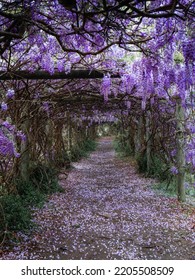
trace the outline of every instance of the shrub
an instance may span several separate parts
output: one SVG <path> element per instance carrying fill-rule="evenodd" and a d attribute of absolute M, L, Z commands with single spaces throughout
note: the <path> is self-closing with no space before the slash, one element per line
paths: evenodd
<path fill-rule="evenodd" d="M 151 161 L 152 161 L 151 166 L 149 172 L 147 172 L 147 161 L 146 152 L 141 153 L 136 158 L 137 163 L 138 167 L 138 171 L 141 173 L 147 173 L 147 175 L 151 177 L 158 178 L 160 181 L 169 180 L 167 181 L 171 180 L 172 176 L 170 172 L 170 169 L 168 165 L 161 159 L 158 156 L 154 155 L 152 156 Z"/>
<path fill-rule="evenodd" d="M 158 183 L 152 186 L 153 189 L 157 190 L 164 195 L 169 196 L 173 196 L 177 195 L 177 190 L 176 185 L 174 180 L 170 181 L 172 182 L 168 182 L 166 181 Z"/>
<path fill-rule="evenodd" d="M 54 169 L 50 167 L 40 164 L 31 169 L 31 170 L 29 178 L 30 184 L 31 184 L 42 193 L 45 194 L 50 194 L 55 192 L 62 191 L 62 188 L 59 186 L 57 178 L 57 171 Z"/>
<path fill-rule="evenodd" d="M 136 156 L 137 165 L 138 167 L 138 171 L 141 173 L 146 173 L 147 171 L 147 159 L 145 151 L 144 153 L 141 153 Z"/>
<path fill-rule="evenodd" d="M 94 141 L 89 139 L 84 142 L 84 147 L 83 148 L 86 152 L 90 152 L 96 150 L 97 146 L 97 145 L 96 141 Z"/>
<path fill-rule="evenodd" d="M 150 175 L 154 177 L 159 179 L 161 181 L 167 181 L 171 180 L 173 177 L 171 173 L 170 172 L 170 167 L 161 159 L 157 156 L 155 154 L 152 158 L 152 162 L 150 171 L 148 175 L 150 176 Z"/>
<path fill-rule="evenodd" d="M 123 157 L 129 156 L 133 155 L 133 152 L 130 146 L 127 144 L 122 143 L 120 140 L 114 140 L 113 142 L 113 146 L 116 152 L 119 155 Z"/>
<path fill-rule="evenodd" d="M 32 226 L 30 210 L 23 204 L 23 202 L 22 198 L 18 195 L 6 195 L 2 197 L 1 196 L 0 201 L 1 205 L 3 209 L 3 211 L 0 224 L 0 230 L 3 231 L 6 229 L 8 231 L 13 231 L 24 230 L 28 229 Z"/>
<path fill-rule="evenodd" d="M 22 199 L 25 206 L 36 206 L 40 207 L 43 205 L 45 198 L 46 197 L 44 193 L 39 190 L 31 181 L 24 181 L 18 180 L 16 186 L 18 193 Z"/>
<path fill-rule="evenodd" d="M 89 153 L 95 150 L 97 146 L 97 143 L 93 140 L 88 139 L 88 140 L 85 141 L 78 146 L 74 146 L 71 151 L 71 161 L 77 161 L 82 158 L 85 157 L 86 157 L 90 154 Z"/>
<path fill-rule="evenodd" d="M 66 151 L 62 151 L 62 152 L 54 162 L 54 166 L 59 169 L 59 168 L 63 168 L 66 167 L 64 168 L 69 169 L 71 167 L 70 164 L 70 159 L 71 161 L 70 157 Z"/>
<path fill-rule="evenodd" d="M 64 191 L 59 185 L 57 179 L 57 175 L 56 171 L 46 166 L 39 164 L 39 165 L 31 169 L 29 181 L 23 181 L 20 179 L 15 180 L 15 184 L 17 192 L 17 194 L 7 194 L 0 197 L 0 232 L 0 236 L 3 236 L 6 229 L 8 234 L 6 234 L 9 240 L 9 235 L 12 231 L 26 230 L 33 226 L 33 224 L 31 221 L 31 207 L 34 206 L 42 207 L 46 198 L 48 194 L 59 191 Z M 10 236 L 12 239 L 12 234 Z"/>

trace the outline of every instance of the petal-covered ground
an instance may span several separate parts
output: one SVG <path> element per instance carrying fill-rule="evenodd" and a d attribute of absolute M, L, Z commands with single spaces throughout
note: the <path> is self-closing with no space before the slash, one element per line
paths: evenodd
<path fill-rule="evenodd" d="M 1 259 L 108 259 L 195 259 L 195 210 L 192 206 L 178 203 L 175 198 L 168 198 L 158 194 L 150 188 L 154 181 L 137 174 L 135 166 L 130 159 L 120 159 L 115 155 L 110 138 L 104 138 L 99 141 L 99 145 L 96 151 L 92 153 L 90 157 L 74 164 L 74 168 L 70 172 L 66 180 L 63 171 L 60 177 L 60 183 L 66 191 L 52 195 L 42 209 L 34 209 L 34 220 L 38 225 L 30 237 L 20 233 L 21 242 L 10 250 L 1 252 Z"/>

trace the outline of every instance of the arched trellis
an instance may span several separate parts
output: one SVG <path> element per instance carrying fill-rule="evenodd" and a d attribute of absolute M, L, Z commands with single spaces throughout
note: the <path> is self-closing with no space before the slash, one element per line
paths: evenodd
<path fill-rule="evenodd" d="M 109 112 L 122 118 L 130 117 L 131 131 L 131 143 L 134 149 L 138 151 L 141 144 L 138 140 L 144 130 L 148 170 L 151 164 L 150 156 L 154 142 L 159 144 L 164 150 L 169 151 L 165 140 L 171 135 L 176 137 L 173 142 L 177 149 L 177 165 L 178 179 L 183 187 L 183 181 L 184 149 L 185 140 L 189 137 L 188 130 L 193 134 L 193 125 L 185 129 L 185 110 L 188 111 L 186 100 L 194 96 L 192 89 L 194 85 L 193 79 L 194 63 L 193 45 L 194 41 L 194 1 L 185 1 L 181 0 L 171 1 L 82 1 L 78 0 L 69 5 L 67 1 L 52 0 L 48 2 L 44 0 L 36 1 L 0 1 L 1 6 L 0 17 L 1 24 L 0 39 L 1 70 L 0 74 L 3 96 L 8 89 L 8 114 L 17 128 L 25 130 L 27 137 L 39 135 L 41 145 L 32 144 L 35 155 L 37 150 L 42 151 L 48 144 L 48 158 L 54 157 L 51 152 L 52 144 L 47 141 L 54 127 L 59 127 L 54 135 L 60 135 L 61 126 L 59 122 L 66 118 L 79 127 L 81 118 L 86 127 L 98 122 L 97 115 L 106 114 L 109 120 Z M 7 103 L 1 100 L 1 112 L 3 129 L 11 132 L 8 138 L 2 134 L 2 153 L 17 156 L 15 148 L 9 137 L 14 137 L 14 127 L 4 121 L 6 117 Z M 133 64 L 134 57 L 129 58 L 129 53 L 140 52 L 144 54 L 142 58 L 138 56 Z M 28 140 L 20 145 L 24 155 L 29 145 Z M 121 76 L 126 70 L 135 74 L 130 77 Z M 16 97 L 12 100 L 12 87 L 16 90 Z M 110 91 L 111 78 L 116 82 Z M 158 125 L 154 125 L 154 118 L 158 118 Z M 98 64 L 102 70 L 96 70 Z M 42 120 L 42 125 L 38 124 L 38 120 Z M 195 145 L 192 140 L 192 151 Z M 181 194 L 178 199 L 184 200 Z M 68 134 L 72 135 L 72 127 Z M 113 68 L 118 70 L 113 74 Z M 67 145 L 72 146 L 71 140 Z M 153 134 L 156 138 L 152 142 Z M 164 122 L 159 120 L 160 115 Z"/>
<path fill-rule="evenodd" d="M 56 93 L 54 83 L 59 90 L 59 81 L 65 82 L 67 79 L 70 84 L 77 79 L 80 81 L 93 79 L 100 83 L 105 74 L 101 71 L 92 71 L 79 69 L 73 71 L 68 74 L 62 73 L 55 73 L 52 75 L 45 72 L 28 73 L 24 71 L 13 73 L 1 73 L 1 80 L 5 82 L 17 83 L 17 81 L 22 81 L 17 85 L 15 84 L 18 95 L 15 100 L 16 110 L 20 116 L 18 120 L 14 120 L 26 134 L 26 141 L 21 142 L 21 151 L 22 155 L 19 161 L 19 167 L 21 175 L 24 179 L 28 179 L 30 159 L 36 160 L 46 154 L 48 163 L 50 163 L 56 159 L 61 157 L 63 153 L 69 152 L 73 146 L 80 145 L 88 136 L 95 137 L 95 124 L 99 123 L 95 116 L 98 112 L 100 116 L 99 121 L 101 124 L 101 115 L 107 112 L 119 119 L 124 120 L 127 126 L 129 142 L 134 154 L 144 151 L 146 152 L 147 166 L 148 175 L 150 171 L 152 163 L 151 159 L 153 151 L 162 153 L 164 148 L 166 161 L 171 160 L 168 156 L 170 150 L 164 147 L 167 143 L 171 146 L 177 145 L 177 153 L 175 165 L 178 171 L 177 177 L 178 199 L 185 202 L 184 180 L 185 176 L 185 147 L 184 126 L 185 114 L 179 97 L 175 98 L 173 112 L 165 113 L 163 117 L 168 123 L 167 127 L 159 121 L 158 111 L 160 106 L 166 106 L 166 101 L 161 98 L 155 97 L 155 106 L 151 106 L 149 99 L 142 109 L 142 99 L 133 95 L 125 95 L 120 93 L 116 96 L 111 95 L 108 101 L 104 103 L 104 99 L 99 93 L 99 91 L 85 93 L 86 87 L 80 89 L 80 94 L 63 90 Z M 31 95 L 35 93 L 37 87 L 41 90 L 46 91 L 37 100 L 33 100 Z M 48 96 L 48 88 L 45 88 L 45 80 L 52 84 L 53 94 Z M 110 77 L 114 79 L 118 84 L 120 81 L 120 74 L 111 74 Z M 164 136 L 164 132 L 169 133 L 169 129 L 174 129 L 174 125 L 176 129 L 173 140 L 173 134 Z M 162 143 L 162 139 L 168 137 L 168 142 Z M 67 144 L 63 141 L 67 138 Z M 158 121 L 154 122 L 156 116 Z M 22 88 L 20 83 L 24 83 Z M 132 92 L 136 91 L 135 87 Z"/>

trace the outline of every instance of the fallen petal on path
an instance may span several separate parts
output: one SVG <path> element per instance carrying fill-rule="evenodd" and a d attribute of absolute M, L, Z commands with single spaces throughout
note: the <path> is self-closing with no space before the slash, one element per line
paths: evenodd
<path fill-rule="evenodd" d="M 194 259 L 195 234 L 194 225 L 195 213 L 190 206 L 182 207 L 175 198 L 167 198 L 154 192 L 150 187 L 154 183 L 153 179 L 145 178 L 136 172 L 135 163 L 130 161 L 117 158 L 112 147 L 110 138 L 102 138 L 97 149 L 89 158 L 82 159 L 79 163 L 75 163 L 67 178 L 63 173 L 59 176 L 60 182 L 64 189 L 64 193 L 57 193 L 52 195 L 42 209 L 35 209 L 34 214 L 34 220 L 38 226 L 30 238 L 21 237 L 22 242 L 0 253 L 2 259 L 126 259 Z"/>

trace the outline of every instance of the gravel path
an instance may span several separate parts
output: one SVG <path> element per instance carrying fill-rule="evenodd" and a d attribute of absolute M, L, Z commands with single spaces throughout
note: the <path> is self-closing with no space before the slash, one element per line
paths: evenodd
<path fill-rule="evenodd" d="M 112 147 L 110 138 L 104 138 L 99 141 L 98 149 L 88 158 L 75 163 L 66 180 L 63 171 L 60 177 L 60 183 L 64 189 L 64 193 L 53 194 L 42 209 L 35 209 L 34 216 L 34 221 L 39 225 L 30 237 L 20 233 L 21 243 L 14 246 L 12 250 L 2 251 L 0 257 L 3 259 L 117 259 L 195 259 L 195 211 L 192 206 L 179 204 L 175 198 L 167 198 L 154 192 L 150 187 L 155 181 L 148 179 L 136 173 L 135 165 L 131 161 L 117 158 Z"/>

